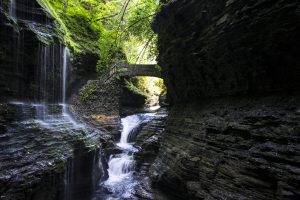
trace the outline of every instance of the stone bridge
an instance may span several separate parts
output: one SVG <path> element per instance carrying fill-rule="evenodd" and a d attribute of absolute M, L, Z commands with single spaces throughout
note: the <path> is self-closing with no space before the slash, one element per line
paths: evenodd
<path fill-rule="evenodd" d="M 112 66 L 109 71 L 108 76 L 106 79 L 107 81 L 109 80 L 116 75 L 119 76 L 124 77 L 143 76 L 147 76 L 161 78 L 161 73 L 157 67 L 153 64 L 123 64 L 117 63 Z"/>
<path fill-rule="evenodd" d="M 120 66 L 118 74 L 119 74 L 119 76 L 131 77 L 134 76 L 145 76 L 156 77 L 160 78 L 161 77 L 161 73 L 160 72 L 155 65 L 145 64 L 140 64 L 130 65 L 131 64 L 127 65 Z"/>

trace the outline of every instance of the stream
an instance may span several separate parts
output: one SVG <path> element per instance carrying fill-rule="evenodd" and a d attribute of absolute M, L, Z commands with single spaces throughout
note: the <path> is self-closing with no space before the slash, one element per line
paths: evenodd
<path fill-rule="evenodd" d="M 32 99 L 26 98 L 26 95 L 12 100 L 8 103 L 16 112 L 15 120 L 5 133 L 0 136 L 0 144 L 1 150 L 0 155 L 1 167 L 5 168 L 7 172 L 4 177 L 8 177 L 7 183 L 13 181 L 17 185 L 22 181 L 20 177 L 28 178 L 28 173 L 34 173 L 26 183 L 39 182 L 41 177 L 35 177 L 35 171 L 47 172 L 64 162 L 65 167 L 59 176 L 54 175 L 51 185 L 45 187 L 53 187 L 53 193 L 57 194 L 57 199 L 70 200 L 85 200 L 89 199 L 98 200 L 127 199 L 137 199 L 132 195 L 135 186 L 139 183 L 139 179 L 135 173 L 136 162 L 133 157 L 139 150 L 134 141 L 142 126 L 154 118 L 155 113 L 137 114 L 128 116 L 121 119 L 122 126 L 120 140 L 114 144 L 118 153 L 110 155 L 107 161 L 108 167 L 107 171 L 108 177 L 97 184 L 102 172 L 99 160 L 101 156 L 97 149 L 89 149 L 84 147 L 97 146 L 100 140 L 98 132 L 84 124 L 75 120 L 69 110 L 67 102 L 71 68 L 68 48 L 61 44 L 46 45 L 39 43 L 37 47 L 37 67 L 32 75 L 36 86 Z M 10 0 L 9 15 L 16 21 L 23 17 L 16 13 L 17 4 L 15 0 Z M 47 33 L 40 29 L 36 22 L 32 19 L 30 26 L 41 37 L 48 37 Z M 15 70 L 22 75 L 23 71 L 16 53 Z M 16 50 L 21 43 L 20 35 L 17 33 L 13 43 Z M 96 191 L 94 198 L 91 194 Z M 24 90 L 28 93 L 28 89 Z"/>
<path fill-rule="evenodd" d="M 121 153 L 110 155 L 108 163 L 108 179 L 100 184 L 96 196 L 93 200 L 101 200 L 124 199 L 136 199 L 132 195 L 134 188 L 139 182 L 138 177 L 134 174 L 135 166 L 134 154 L 138 152 L 139 148 L 134 145 L 135 138 L 139 132 L 142 125 L 150 121 L 154 118 L 155 113 L 148 113 L 144 114 L 137 114 L 128 116 L 121 119 L 122 128 L 121 133 L 120 141 L 116 143 L 117 148 L 121 151 Z"/>

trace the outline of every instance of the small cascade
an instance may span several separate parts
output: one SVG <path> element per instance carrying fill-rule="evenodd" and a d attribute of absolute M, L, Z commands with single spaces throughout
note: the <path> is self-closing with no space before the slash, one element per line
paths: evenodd
<path fill-rule="evenodd" d="M 134 153 L 138 151 L 134 144 L 129 142 L 129 138 L 130 138 L 132 134 L 137 134 L 137 128 L 141 126 L 145 123 L 153 119 L 154 115 L 155 114 L 151 113 L 146 114 L 140 114 L 128 116 L 121 120 L 122 125 L 122 129 L 120 142 L 115 144 L 123 150 L 123 153 L 115 155 L 111 155 L 108 164 L 109 168 L 108 169 L 108 174 L 109 176 L 107 180 L 103 183 L 103 187 L 108 189 L 112 193 L 104 197 L 102 195 L 101 197 L 97 196 L 94 198 L 95 200 L 102 199 L 121 199 L 126 198 L 130 199 L 132 191 L 134 187 L 137 183 L 135 179 L 133 174 L 135 167 Z"/>
<path fill-rule="evenodd" d="M 36 84 L 38 87 L 36 90 L 36 103 L 32 103 L 32 106 L 35 107 L 37 119 L 44 125 L 49 126 L 65 123 L 69 123 L 74 125 L 74 127 L 83 127 L 83 125 L 76 122 L 68 111 L 67 98 L 67 82 L 68 76 L 69 56 L 69 52 L 68 48 L 58 45 L 50 45 L 46 46 L 40 43 L 38 53 L 38 63 L 36 73 Z M 60 110 L 60 113 L 57 111 Z"/>
<path fill-rule="evenodd" d="M 131 115 L 133 116 L 128 116 L 122 119 L 121 120 L 121 121 L 123 128 L 120 140 L 120 142 L 116 144 L 121 148 L 126 149 L 134 152 L 138 150 L 137 149 L 133 147 L 133 146 L 129 141 L 130 134 L 142 123 L 143 123 L 145 119 L 144 118 L 142 115 Z"/>

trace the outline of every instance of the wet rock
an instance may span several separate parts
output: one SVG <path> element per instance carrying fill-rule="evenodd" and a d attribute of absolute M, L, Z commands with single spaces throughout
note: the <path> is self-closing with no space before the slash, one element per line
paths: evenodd
<path fill-rule="evenodd" d="M 300 74 L 299 61 L 300 34 L 299 11 L 300 1 L 262 0 L 245 1 L 231 0 L 216 1 L 206 0 L 176 0 L 166 4 L 156 16 L 152 27 L 158 35 L 159 61 L 168 91 L 168 96 L 173 106 L 167 121 L 158 156 L 150 170 L 154 185 L 180 199 L 259 199 L 263 200 L 284 199 L 300 199 L 299 186 L 299 116 L 296 111 L 299 107 Z"/>
<path fill-rule="evenodd" d="M 299 143 L 300 139 L 298 134 L 300 129 L 299 118 L 292 108 L 299 106 L 300 96 L 273 96 L 261 98 L 231 98 L 199 102 L 190 104 L 183 104 L 175 106 L 170 112 L 162 138 L 158 156 L 151 168 L 150 172 L 154 186 L 183 199 L 292 199 L 298 199 L 300 194 L 298 188 L 300 183 L 298 178 L 300 171 L 299 164 L 300 148 Z"/>
<path fill-rule="evenodd" d="M 98 181 L 100 176 L 102 176 L 99 163 L 99 153 L 101 133 L 89 128 L 79 127 L 75 127 L 72 123 L 60 121 L 54 124 L 48 124 L 32 118 L 21 119 L 20 122 L 17 117 L 14 121 L 5 121 L 7 129 L 5 132 L 1 132 L 0 137 L 0 193 L 1 199 L 7 200 L 11 199 L 18 200 L 62 199 L 66 195 L 73 199 L 89 199 Z M 8 116 L 14 116 L 18 114 L 25 105 L 19 105 L 20 109 L 16 109 L 17 105 L 6 105 L 4 119 Z M 14 111 L 18 113 L 9 113 Z"/>
<path fill-rule="evenodd" d="M 107 135 L 117 136 L 119 132 L 120 122 L 120 95 L 121 93 L 119 80 L 115 80 L 105 83 L 100 80 L 91 80 L 86 83 L 80 90 L 78 95 L 73 95 L 71 102 L 72 106 L 72 110 L 74 114 L 80 119 L 93 126 L 107 133 Z"/>
<path fill-rule="evenodd" d="M 161 9 L 153 23 L 153 29 L 158 35 L 158 46 L 159 52 L 158 61 L 161 66 L 170 99 L 173 103 L 181 101 L 196 101 L 203 98 L 221 96 L 251 94 L 264 94 L 268 92 L 292 91 L 300 88 L 299 76 L 300 72 L 298 65 L 300 59 L 298 49 L 300 45 L 299 2 L 294 0 L 289 2 L 277 0 L 271 1 L 266 0 L 240 1 L 231 1 L 224 0 L 220 1 L 200 0 L 196 1 L 184 0 L 172 1 Z"/>
<path fill-rule="evenodd" d="M 127 87 L 123 86 L 122 89 L 121 102 L 122 106 L 129 107 L 139 107 L 141 108 L 145 106 L 146 102 L 147 96 L 140 94 L 128 89 Z"/>

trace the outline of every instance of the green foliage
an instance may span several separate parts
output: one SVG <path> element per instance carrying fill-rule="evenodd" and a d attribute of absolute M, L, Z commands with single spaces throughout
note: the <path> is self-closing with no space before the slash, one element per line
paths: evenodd
<path fill-rule="evenodd" d="M 162 70 L 162 69 L 157 63 L 155 66 L 155 69 L 159 71 L 160 73 Z"/>
<path fill-rule="evenodd" d="M 98 87 L 94 84 L 89 84 L 91 85 L 87 85 L 81 92 L 79 97 L 81 102 L 83 103 L 87 102 L 90 98 L 92 94 L 94 94 L 97 88 Z"/>
<path fill-rule="evenodd" d="M 136 84 L 138 83 L 132 80 L 125 80 L 125 87 L 131 91 L 137 94 L 138 94 L 142 95 L 146 97 L 148 96 L 147 92 L 143 89 L 145 88 L 141 88 L 139 84 Z"/>
<path fill-rule="evenodd" d="M 156 13 L 160 9 L 160 5 L 157 1 L 153 0 L 132 0 L 132 9 L 129 11 L 126 24 L 126 29 L 128 36 L 127 45 L 128 49 L 136 49 L 136 52 L 131 52 L 127 50 L 126 52 L 130 58 L 131 62 L 138 63 L 147 63 L 152 62 L 156 59 L 157 52 L 156 48 L 157 38 L 156 34 L 151 30 L 151 24 Z"/>
<path fill-rule="evenodd" d="M 64 36 L 68 45 L 76 54 L 85 51 L 91 52 L 99 55 L 100 59 L 97 64 L 97 71 L 99 75 L 105 71 L 110 64 L 117 60 L 128 61 L 132 63 L 149 63 L 154 61 L 157 54 L 156 46 L 157 38 L 150 26 L 154 16 L 161 6 L 158 0 L 111 0 L 107 1 L 101 0 L 37 0 L 47 12 L 57 20 L 57 28 Z"/>
<path fill-rule="evenodd" d="M 143 95 L 149 97 L 155 95 L 159 96 L 167 94 L 166 93 L 166 87 L 165 87 L 163 79 L 152 77 L 134 77 L 127 80 L 126 81 L 126 87 L 131 90 L 135 92 Z"/>
<path fill-rule="evenodd" d="M 57 25 L 64 33 L 67 44 L 76 52 L 85 51 L 98 52 L 99 46 L 96 41 L 100 38 L 101 32 L 103 25 L 99 22 L 91 20 L 96 17 L 93 6 L 97 4 L 96 0 L 85 0 L 80 1 L 76 0 L 68 0 L 68 4 L 66 6 L 66 0 L 38 0 L 40 4 L 44 7 L 46 11 L 57 20 L 58 24 Z"/>

